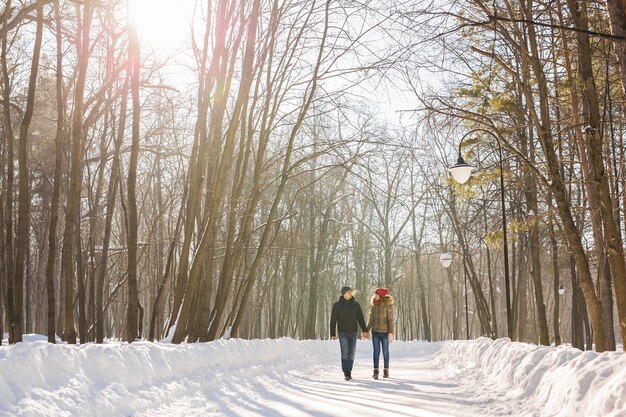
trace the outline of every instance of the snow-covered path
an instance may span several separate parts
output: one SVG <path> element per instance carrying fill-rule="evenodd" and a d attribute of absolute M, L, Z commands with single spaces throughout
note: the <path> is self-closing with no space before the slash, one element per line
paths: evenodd
<path fill-rule="evenodd" d="M 198 344 L 140 343 L 73 346 L 48 344 L 35 338 L 29 342 L 0 347 L 0 416 L 282 416 L 286 417 L 309 416 L 422 416 L 502 416 L 617 417 L 626 416 L 626 354 L 583 352 L 568 347 L 550 348 L 483 338 L 471 341 L 425 342 L 394 342 L 391 346 L 391 379 L 371 379 L 371 343 L 362 341 L 358 342 L 353 381 L 345 382 L 340 371 L 338 342 L 279 340 L 232 340 Z"/>
<path fill-rule="evenodd" d="M 152 416 L 174 415 L 197 416 L 278 416 L 293 417 L 316 416 L 422 416 L 426 417 L 455 416 L 489 416 L 491 410 L 498 408 L 508 410 L 503 415 L 511 415 L 508 406 L 498 403 L 498 399 L 485 400 L 483 395 L 476 401 L 478 387 L 470 381 L 463 381 L 465 385 L 449 380 L 450 372 L 433 364 L 429 356 L 399 358 L 393 361 L 392 378 L 375 381 L 371 378 L 371 360 L 361 359 L 356 361 L 353 381 L 347 382 L 343 380 L 339 364 L 324 364 L 307 369 L 296 369 L 284 372 L 269 372 L 246 378 L 244 374 L 231 377 L 220 375 L 217 387 L 210 391 L 204 390 L 201 386 L 194 384 L 186 395 L 171 404 L 147 411 L 139 415 Z"/>

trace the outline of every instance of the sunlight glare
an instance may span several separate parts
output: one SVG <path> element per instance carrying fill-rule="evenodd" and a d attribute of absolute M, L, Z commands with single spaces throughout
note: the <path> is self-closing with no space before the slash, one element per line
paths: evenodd
<path fill-rule="evenodd" d="M 186 0 L 132 0 L 130 12 L 132 21 L 137 24 L 140 40 L 144 46 L 149 46 L 156 49 L 173 49 L 181 47 L 186 40 L 190 30 L 188 5 L 192 2 Z"/>

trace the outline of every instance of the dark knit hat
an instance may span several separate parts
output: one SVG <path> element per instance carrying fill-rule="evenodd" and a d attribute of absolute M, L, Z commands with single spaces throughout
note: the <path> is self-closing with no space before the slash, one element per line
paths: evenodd
<path fill-rule="evenodd" d="M 344 286 L 341 290 L 341 295 L 343 295 L 347 292 L 353 290 L 350 287 L 346 286 Z"/>

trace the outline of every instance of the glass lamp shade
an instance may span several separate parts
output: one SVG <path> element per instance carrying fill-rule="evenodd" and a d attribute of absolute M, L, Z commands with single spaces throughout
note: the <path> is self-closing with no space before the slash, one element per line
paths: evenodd
<path fill-rule="evenodd" d="M 565 288 L 562 286 L 560 286 L 558 290 L 559 294 L 559 295 L 563 295 L 565 292 Z"/>
<path fill-rule="evenodd" d="M 441 254 L 439 259 L 441 264 L 444 268 L 449 268 L 452 262 L 452 254 L 447 252 Z"/>
<path fill-rule="evenodd" d="M 457 163 L 453 166 L 449 168 L 449 172 L 457 183 L 462 184 L 467 182 L 471 176 L 473 169 L 473 167 L 467 164 L 461 156 L 458 157 Z"/>

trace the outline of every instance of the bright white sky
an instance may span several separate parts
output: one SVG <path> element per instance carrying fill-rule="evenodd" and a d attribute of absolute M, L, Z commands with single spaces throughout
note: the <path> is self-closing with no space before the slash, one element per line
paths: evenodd
<path fill-rule="evenodd" d="M 137 22 L 142 45 L 149 48 L 159 49 L 174 50 L 181 47 L 189 38 L 190 28 L 190 18 L 193 14 L 193 10 L 196 0 L 133 0 L 131 14 Z"/>

